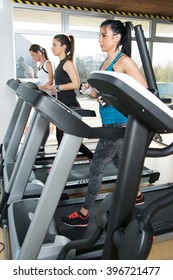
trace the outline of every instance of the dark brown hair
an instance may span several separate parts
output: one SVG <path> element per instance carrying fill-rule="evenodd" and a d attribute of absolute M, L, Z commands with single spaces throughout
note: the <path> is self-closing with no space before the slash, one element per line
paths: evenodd
<path fill-rule="evenodd" d="M 29 51 L 32 51 L 36 53 L 37 53 L 39 50 L 47 61 L 49 59 L 47 53 L 46 49 L 37 44 L 32 44 L 29 49 Z"/>
<path fill-rule="evenodd" d="M 128 21 L 123 23 L 119 20 L 104 20 L 106 21 L 102 22 L 100 27 L 106 26 L 110 26 L 111 29 L 114 34 L 120 34 L 121 36 L 121 38 L 117 47 L 117 48 L 121 46 L 122 46 L 121 51 L 131 57 L 131 39 L 132 41 L 131 35 L 131 31 L 133 28 L 133 27 L 132 23 Z"/>
<path fill-rule="evenodd" d="M 61 44 L 61 46 L 66 45 L 66 51 L 65 49 L 66 55 L 66 60 L 70 60 L 73 61 L 74 55 L 74 37 L 71 35 L 68 36 L 64 34 L 59 34 L 55 36 L 54 35 L 54 39 L 58 40 Z"/>

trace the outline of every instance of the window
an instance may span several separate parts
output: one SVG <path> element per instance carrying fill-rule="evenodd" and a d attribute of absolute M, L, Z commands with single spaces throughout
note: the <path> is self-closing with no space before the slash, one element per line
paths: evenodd
<path fill-rule="evenodd" d="M 87 31 L 88 32 L 99 32 L 99 27 L 102 21 L 103 21 L 107 18 L 100 17 L 96 17 L 84 16 L 69 15 L 69 30 Z"/>
<path fill-rule="evenodd" d="M 50 60 L 53 62 L 54 68 L 57 65 L 58 59 L 53 56 L 51 49 L 53 36 L 61 31 L 62 28 L 61 23 L 61 13 L 59 12 L 30 9 L 20 8 L 13 8 L 14 20 L 15 39 L 16 61 L 16 74 L 17 78 L 22 79 L 26 79 L 37 78 L 37 67 L 35 63 L 30 56 L 29 52 L 29 48 L 33 43 L 38 44 L 46 49 Z"/>
<path fill-rule="evenodd" d="M 154 37 L 153 48 L 153 66 L 156 79 L 158 86 L 159 92 L 161 96 L 163 95 L 167 97 L 172 97 L 173 95 L 173 51 L 172 53 L 173 47 L 173 24 L 167 23 L 156 23 L 156 33 Z"/>
<path fill-rule="evenodd" d="M 148 48 L 152 55 L 152 61 L 157 82 L 167 84 L 173 83 L 172 73 L 173 57 L 172 51 L 173 47 L 173 23 L 162 21 L 157 19 L 120 16 L 102 13 L 79 11 L 71 11 L 67 9 L 60 9 L 39 7 L 25 8 L 19 6 L 14 7 L 14 23 L 16 52 L 16 68 L 18 79 L 22 76 L 28 75 L 29 71 L 24 74 L 18 68 L 22 62 L 23 58 L 36 78 L 36 67 L 29 54 L 29 48 L 31 44 L 36 43 L 46 48 L 50 59 L 55 68 L 58 62 L 58 58 L 53 56 L 51 49 L 53 36 L 59 33 L 63 33 L 72 34 L 75 38 L 75 58 L 81 81 L 85 81 L 91 71 L 98 70 L 105 57 L 106 54 L 101 51 L 98 41 L 99 25 L 100 27 L 101 22 L 107 19 L 114 19 L 124 21 L 131 21 L 134 26 L 141 25 L 146 39 Z M 137 45 L 135 39 L 135 34 L 133 30 L 132 57 L 142 71 L 142 65 Z"/>
<path fill-rule="evenodd" d="M 153 48 L 153 66 L 156 79 L 157 82 L 160 95 L 163 95 L 167 97 L 171 97 L 173 94 L 173 56 L 172 54 L 173 44 L 167 43 L 154 43 Z"/>
<path fill-rule="evenodd" d="M 173 24 L 165 24 L 157 23 L 156 28 L 156 36 L 161 37 L 173 38 Z"/>
<path fill-rule="evenodd" d="M 76 66 L 78 70 L 81 81 L 86 81 L 89 75 L 92 71 L 98 71 L 101 64 L 104 60 L 105 59 L 105 55 L 101 50 L 98 41 L 98 39 L 80 38 L 76 38 L 75 42 L 76 48 Z"/>
<path fill-rule="evenodd" d="M 13 13 L 14 19 L 14 27 L 15 31 L 23 29 L 21 30 L 31 31 L 32 29 L 32 33 L 37 32 L 43 32 L 44 30 L 44 33 L 48 31 L 49 32 L 60 32 L 61 30 L 61 13 L 59 12 L 46 11 L 42 10 L 27 9 L 19 8 L 15 8 Z"/>
<path fill-rule="evenodd" d="M 32 59 L 29 53 L 29 48 L 31 44 L 36 43 L 43 47 L 47 50 L 49 58 L 53 64 L 55 69 L 60 59 L 53 56 L 51 49 L 53 36 L 60 33 L 72 34 L 75 38 L 75 61 L 79 74 L 81 82 L 86 81 L 91 71 L 98 70 L 105 58 L 106 54 L 102 52 L 98 41 L 99 37 L 99 27 L 102 22 L 107 19 L 114 19 L 124 21 L 131 21 L 134 26 L 141 25 L 147 42 L 147 46 L 151 52 L 154 70 L 160 94 L 169 97 L 173 94 L 173 57 L 172 53 L 173 45 L 173 24 L 152 19 L 146 18 L 131 17 L 112 15 L 108 13 L 102 13 L 79 11 L 74 11 L 67 9 L 63 9 L 36 7 L 25 5 L 14 4 L 14 24 L 17 78 L 22 79 L 27 79 L 32 80 L 37 78 L 37 69 L 36 64 Z M 83 95 L 78 95 L 82 107 L 96 110 L 98 118 L 94 118 L 97 124 L 99 118 L 97 102 Z M 132 57 L 143 73 L 143 69 L 141 59 L 135 38 L 135 34 L 133 30 L 132 34 L 133 38 L 132 45 Z M 53 125 L 52 131 L 55 133 Z M 91 126 L 94 125 L 92 120 Z"/>
<path fill-rule="evenodd" d="M 15 39 L 16 59 L 16 74 L 17 78 L 22 79 L 30 79 L 37 78 L 37 67 L 36 62 L 34 62 L 29 53 L 29 49 L 32 44 L 37 44 L 43 47 L 47 50 L 48 56 L 52 63 L 54 68 L 55 69 L 58 63 L 58 58 L 53 56 L 51 49 L 53 36 L 43 35 L 17 34 L 19 33 L 15 34 Z"/>

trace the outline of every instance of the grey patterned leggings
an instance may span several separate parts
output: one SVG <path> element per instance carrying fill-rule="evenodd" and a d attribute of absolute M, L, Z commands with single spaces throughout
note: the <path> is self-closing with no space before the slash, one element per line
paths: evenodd
<path fill-rule="evenodd" d="M 90 178 L 87 192 L 83 206 L 85 209 L 89 209 L 94 203 L 98 193 L 99 193 L 103 175 L 106 167 L 111 161 L 112 160 L 116 168 L 118 168 L 119 162 L 121 155 L 123 142 L 123 138 L 103 138 L 99 140 L 90 166 Z"/>

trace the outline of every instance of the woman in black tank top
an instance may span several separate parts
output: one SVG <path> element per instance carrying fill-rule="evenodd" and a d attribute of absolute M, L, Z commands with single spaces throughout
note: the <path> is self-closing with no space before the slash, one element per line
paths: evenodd
<path fill-rule="evenodd" d="M 73 58 L 74 56 L 74 39 L 73 35 L 67 36 L 63 34 L 59 34 L 54 37 L 52 45 L 52 51 L 54 55 L 54 56 L 58 56 L 60 60 L 60 62 L 55 71 L 54 80 L 55 78 L 55 84 L 51 86 L 49 86 L 45 89 L 50 89 L 54 91 L 55 94 L 57 99 L 66 105 L 71 108 L 77 107 L 81 107 L 78 101 L 76 96 L 75 89 L 79 89 L 80 81 L 78 73 L 74 64 Z M 62 139 L 63 133 L 62 131 L 57 128 L 56 129 L 56 137 L 59 145 Z"/>

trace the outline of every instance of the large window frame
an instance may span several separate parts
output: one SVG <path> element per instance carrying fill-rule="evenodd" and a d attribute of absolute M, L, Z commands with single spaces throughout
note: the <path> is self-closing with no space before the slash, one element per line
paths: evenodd
<path fill-rule="evenodd" d="M 153 49 L 154 43 L 158 43 L 173 44 L 173 38 L 164 36 L 157 36 L 156 32 L 157 28 L 157 24 L 171 24 L 170 20 L 161 19 L 146 17 L 148 18 L 143 18 L 136 16 L 137 17 L 131 16 L 119 15 L 108 13 L 81 11 L 66 9 L 50 7 L 39 7 L 31 5 L 13 4 L 14 8 L 30 9 L 39 10 L 43 10 L 45 11 L 61 13 L 61 28 L 60 32 L 73 35 L 78 38 L 98 39 L 98 32 L 94 31 L 81 30 L 80 27 L 78 31 L 75 27 L 73 30 L 70 26 L 70 20 L 74 17 L 81 19 L 93 18 L 94 20 L 115 19 L 130 20 L 136 22 L 145 22 L 145 21 L 149 22 L 149 27 L 148 34 L 146 40 L 150 56 L 152 62 L 153 56 Z M 13 33 L 18 34 L 23 33 L 27 34 L 31 34 L 48 35 L 53 37 L 57 32 L 53 31 L 27 30 L 21 29 L 15 29 Z M 133 42 L 135 39 L 133 36 Z"/>

